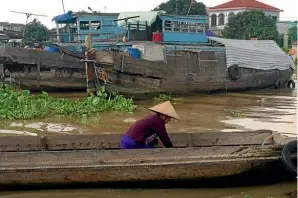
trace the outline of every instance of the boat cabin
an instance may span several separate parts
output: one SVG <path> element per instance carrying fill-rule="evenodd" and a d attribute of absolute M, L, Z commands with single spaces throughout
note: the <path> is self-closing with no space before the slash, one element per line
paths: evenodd
<path fill-rule="evenodd" d="M 168 15 L 163 12 L 159 11 L 153 11 L 149 12 L 142 12 L 120 13 L 118 19 L 126 19 L 131 17 L 133 18 L 126 21 L 119 21 L 118 24 L 120 26 L 127 26 L 127 33 L 128 41 L 150 41 L 162 43 L 178 43 L 182 44 L 199 43 L 207 43 L 208 41 L 206 31 L 207 33 L 207 28 L 208 20 L 207 16 L 203 16 L 195 15 L 191 16 L 173 15 Z"/>
<path fill-rule="evenodd" d="M 125 46 L 131 42 L 137 41 L 140 42 L 151 42 L 165 44 L 204 44 L 208 43 L 207 34 L 207 28 L 208 20 L 207 16 L 191 16 L 169 15 L 162 11 L 138 12 L 108 13 L 74 13 L 70 10 L 68 13 L 54 17 L 53 20 L 56 24 L 57 43 L 80 43 L 85 42 L 87 35 L 91 35 L 92 46 L 100 50 L 111 47 L 111 45 L 117 43 L 121 46 Z M 123 37 L 126 38 L 125 43 L 123 43 Z"/>
<path fill-rule="evenodd" d="M 74 13 L 70 10 L 68 13 L 54 17 L 53 20 L 56 24 L 56 28 L 57 42 L 66 43 L 80 42 L 84 42 L 87 35 L 91 34 L 93 41 L 98 41 L 105 40 L 111 38 L 116 38 L 117 36 L 122 34 L 124 30 L 120 27 L 114 22 L 118 17 L 119 13 L 94 13 L 80 12 Z"/>

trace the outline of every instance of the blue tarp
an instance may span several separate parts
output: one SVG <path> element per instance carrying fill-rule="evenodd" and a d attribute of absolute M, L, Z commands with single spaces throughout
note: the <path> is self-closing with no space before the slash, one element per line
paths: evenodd
<path fill-rule="evenodd" d="M 215 37 L 215 34 L 209 29 L 207 30 L 206 31 L 206 36 L 210 36 Z"/>
<path fill-rule="evenodd" d="M 56 16 L 51 20 L 54 21 L 57 23 L 72 23 L 76 21 L 76 17 L 73 17 L 72 15 L 72 11 L 68 11 L 67 13 L 60 15 Z"/>

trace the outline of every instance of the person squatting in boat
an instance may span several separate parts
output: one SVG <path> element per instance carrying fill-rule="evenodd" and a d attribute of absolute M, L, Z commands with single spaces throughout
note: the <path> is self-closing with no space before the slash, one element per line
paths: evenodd
<path fill-rule="evenodd" d="M 169 123 L 172 118 L 178 120 L 180 119 L 174 108 L 170 102 L 169 101 L 162 103 L 148 109 L 156 113 L 153 115 L 149 115 L 139 120 L 131 126 L 129 128 L 126 132 L 121 138 L 120 145 L 122 149 L 133 149 L 150 148 L 154 148 L 158 143 L 158 138 L 159 138 L 164 147 L 170 148 L 174 146 L 173 145 L 170 139 L 166 130 L 165 124 Z"/>

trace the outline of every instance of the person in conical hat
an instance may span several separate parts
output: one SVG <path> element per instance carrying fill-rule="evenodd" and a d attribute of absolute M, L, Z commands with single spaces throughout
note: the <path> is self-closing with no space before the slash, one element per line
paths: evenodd
<path fill-rule="evenodd" d="M 169 148 L 174 146 L 171 141 L 166 130 L 165 125 L 172 119 L 180 120 L 180 119 L 173 106 L 170 101 L 167 101 L 150 108 L 148 109 L 156 114 L 146 116 L 139 120 L 131 126 L 129 128 L 126 132 L 121 138 L 120 145 L 122 149 L 133 149 L 150 148 L 154 148 L 158 141 L 157 137 L 159 138 L 164 146 Z"/>

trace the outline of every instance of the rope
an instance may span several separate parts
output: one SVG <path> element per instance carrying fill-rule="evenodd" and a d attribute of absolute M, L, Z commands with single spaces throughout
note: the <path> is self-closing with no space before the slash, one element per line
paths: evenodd
<path fill-rule="evenodd" d="M 108 74 L 106 73 L 104 68 L 100 67 L 96 68 L 97 71 L 95 71 L 99 74 L 98 78 L 103 81 L 104 81 L 104 83 L 105 85 L 108 80 Z"/>

